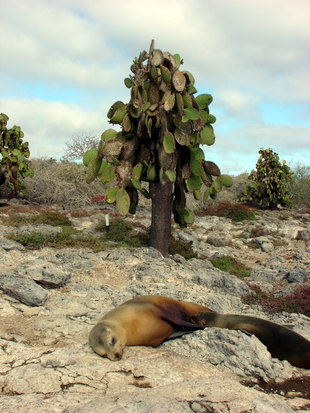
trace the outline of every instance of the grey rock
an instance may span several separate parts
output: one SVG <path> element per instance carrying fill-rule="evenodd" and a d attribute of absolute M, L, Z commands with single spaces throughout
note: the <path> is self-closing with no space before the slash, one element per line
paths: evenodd
<path fill-rule="evenodd" d="M 178 238 L 186 242 L 193 243 L 195 239 L 193 235 L 190 235 L 186 233 L 183 231 L 179 231 L 177 235 L 178 235 Z"/>
<path fill-rule="evenodd" d="M 64 286 L 70 280 L 71 276 L 69 273 L 65 273 L 63 270 L 54 268 L 55 269 L 49 268 L 45 268 L 38 276 L 34 276 L 34 280 L 41 285 L 43 285 L 50 288 L 58 288 Z"/>
<path fill-rule="evenodd" d="M 291 221 L 293 222 L 289 222 L 281 223 L 279 226 L 278 232 L 279 234 L 284 236 L 289 239 L 295 239 L 297 238 L 299 233 L 304 230 L 304 228 L 300 226 L 298 222 L 297 222 Z"/>
<path fill-rule="evenodd" d="M 278 230 L 278 225 L 276 223 L 270 222 L 266 222 L 268 223 L 264 223 L 263 230 L 264 235 L 269 235 L 271 233 L 276 233 Z"/>
<path fill-rule="evenodd" d="M 295 267 L 286 274 L 286 278 L 289 283 L 305 283 L 309 277 L 310 276 L 310 272 L 298 267 Z"/>
<path fill-rule="evenodd" d="M 264 252 L 270 252 L 274 250 L 274 245 L 270 242 L 263 242 L 261 245 L 261 250 Z"/>
<path fill-rule="evenodd" d="M 69 271 L 65 271 L 54 263 L 49 262 L 42 260 L 36 260 L 35 262 L 31 261 L 23 263 L 23 264 L 15 270 L 20 274 L 27 276 L 39 284 L 49 288 L 58 288 L 63 286 L 70 280 L 71 274 Z"/>
<path fill-rule="evenodd" d="M 250 283 L 251 284 L 257 285 L 262 291 L 267 292 L 273 292 L 275 287 L 273 286 L 278 284 L 280 280 L 284 279 L 282 278 L 284 277 L 280 276 L 277 269 L 274 270 L 270 268 L 262 268 L 260 269 L 256 269 L 252 271 L 250 276 L 246 278 L 246 281 Z"/>
<path fill-rule="evenodd" d="M 255 244 L 262 245 L 264 243 L 269 243 L 270 241 L 270 240 L 269 236 L 261 236 L 254 238 L 253 241 Z"/>
<path fill-rule="evenodd" d="M 306 241 L 310 240 L 310 228 L 309 228 L 307 229 L 306 229 L 302 231 L 301 230 L 298 234 L 298 237 Z"/>
<path fill-rule="evenodd" d="M 275 297 L 286 297 L 291 295 L 295 292 L 296 288 L 296 283 L 290 283 L 285 287 L 283 288 L 279 291 L 274 291 L 273 293 Z"/>
<path fill-rule="evenodd" d="M 0 288 L 3 292 L 27 305 L 32 306 L 40 306 L 44 304 L 46 300 L 47 296 L 47 291 L 33 281 L 26 279 L 15 274 L 10 274 L 9 272 L 6 274 L 0 274 Z"/>
<path fill-rule="evenodd" d="M 215 246 L 219 247 L 227 245 L 226 244 L 226 243 L 224 239 L 214 236 L 210 236 L 207 238 L 207 242 L 212 245 Z"/>
<path fill-rule="evenodd" d="M 0 244 L 2 249 L 6 251 L 18 250 L 21 251 L 25 250 L 25 247 L 21 244 L 15 241 L 8 239 L 4 239 L 6 240 L 1 240 L 1 244 Z"/>
<path fill-rule="evenodd" d="M 274 246 L 272 242 L 272 238 L 269 236 L 261 236 L 253 239 L 253 243 L 259 245 L 262 251 L 265 252 L 270 252 L 274 250 Z"/>
<path fill-rule="evenodd" d="M 220 292 L 224 292 L 234 295 L 240 296 L 251 292 L 250 288 L 247 286 L 245 282 L 230 274 L 219 270 L 213 270 L 206 273 L 202 272 L 193 276 L 192 280 L 195 284 L 206 286 L 214 291 Z"/>
<path fill-rule="evenodd" d="M 101 253 L 102 258 L 107 261 L 112 261 L 116 262 L 123 261 L 125 258 L 130 260 L 133 256 L 139 259 L 146 260 L 154 260 L 152 259 L 164 260 L 163 256 L 159 251 L 154 248 L 140 248 L 133 250 L 129 250 L 126 248 L 118 248 L 116 249 L 108 250 Z"/>
<path fill-rule="evenodd" d="M 87 272 L 92 271 L 96 261 L 95 257 L 101 256 L 100 253 L 96 254 L 91 250 L 79 250 L 72 248 L 62 250 L 58 251 L 54 257 L 49 258 L 49 261 L 58 266 L 62 266 L 65 270 L 70 272 L 74 270 L 78 270 L 80 271 Z M 102 261 L 105 259 L 102 255 Z"/>
<path fill-rule="evenodd" d="M 253 335 L 248 335 L 243 332 L 225 329 L 208 327 L 204 330 L 194 332 L 193 334 L 181 337 L 181 346 L 176 342 L 167 342 L 162 345 L 173 349 L 177 352 L 181 351 L 181 354 L 187 354 L 203 362 L 207 361 L 216 366 L 220 366 L 228 369 L 241 376 L 244 374 L 251 377 L 255 377 L 267 382 L 272 377 L 283 378 L 290 373 L 290 367 L 285 363 L 272 358 L 265 346 Z"/>

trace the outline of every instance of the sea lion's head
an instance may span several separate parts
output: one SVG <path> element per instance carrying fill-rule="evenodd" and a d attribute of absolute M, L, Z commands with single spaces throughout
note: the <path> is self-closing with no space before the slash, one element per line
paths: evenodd
<path fill-rule="evenodd" d="M 97 354 L 101 356 L 106 357 L 113 361 L 121 360 L 123 353 L 123 349 L 124 347 L 121 341 L 114 328 L 105 325 L 101 323 L 96 324 L 90 332 L 89 339 L 89 343 L 93 349 Z"/>

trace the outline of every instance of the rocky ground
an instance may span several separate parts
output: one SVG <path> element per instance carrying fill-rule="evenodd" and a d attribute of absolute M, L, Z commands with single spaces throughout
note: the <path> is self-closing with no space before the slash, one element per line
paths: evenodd
<path fill-rule="evenodd" d="M 65 413 L 120 412 L 275 412 L 310 411 L 309 371 L 291 366 L 288 362 L 273 359 L 265 347 L 257 338 L 238 331 L 210 328 L 169 341 L 157 348 L 145 347 L 127 347 L 121 361 L 115 362 L 97 356 L 88 345 L 88 333 L 102 314 L 135 295 L 154 294 L 200 303 L 220 312 L 253 315 L 287 325 L 310 340 L 310 318 L 293 313 L 267 314 L 258 306 L 249 306 L 242 303 L 241 296 L 250 292 L 249 282 L 281 296 L 289 295 L 299 286 L 310 282 L 310 215 L 284 211 L 261 212 L 255 221 L 233 222 L 229 219 L 209 216 L 197 218 L 193 227 L 184 230 L 174 229 L 175 238 L 191 241 L 199 257 L 187 260 L 178 255 L 163 258 L 157 250 L 149 248 L 134 249 L 112 248 L 96 253 L 89 249 L 55 249 L 27 250 L 20 244 L 7 238 L 11 232 L 36 230 L 45 233 L 59 232 L 62 228 L 34 225 L 14 229 L 3 224 L 11 209 L 0 208 L 1 231 L 0 236 L 0 317 L 1 321 L 0 338 L 0 410 L 7 412 L 61 412 Z M 213 267 L 208 258 L 230 255 L 251 268 L 251 277 L 241 279 Z M 103 210 L 93 208 L 86 217 L 67 214 L 76 227 L 93 234 L 96 223 L 104 217 Z M 150 214 L 142 208 L 132 221 L 146 227 L 150 225 Z M 14 211 L 23 218 L 23 206 Z"/>

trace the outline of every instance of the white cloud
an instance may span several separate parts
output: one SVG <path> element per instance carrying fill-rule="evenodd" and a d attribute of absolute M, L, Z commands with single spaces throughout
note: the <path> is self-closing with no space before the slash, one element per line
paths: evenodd
<path fill-rule="evenodd" d="M 80 17 L 62 8 L 58 10 L 51 2 L 25 1 L 21 0 L 17 2 L 13 0 L 3 7 L 0 29 L 2 43 L 1 48 L 1 68 L 10 75 L 32 81 L 40 80 L 50 81 L 56 84 L 71 83 L 84 87 L 108 87 L 115 79 L 115 71 L 108 68 L 112 58 L 112 49 L 107 46 L 102 28 L 95 24 L 91 24 Z"/>
<path fill-rule="evenodd" d="M 43 156 L 60 158 L 64 154 L 65 144 L 74 135 L 78 135 L 88 131 L 92 131 L 99 138 L 103 130 L 109 127 L 105 115 L 107 107 L 102 108 L 102 112 L 88 111 L 76 105 L 57 102 L 49 102 L 36 99 L 20 99 L 12 98 L 1 100 L 1 110 L 10 117 L 8 125 L 9 128 L 16 124 L 21 127 L 25 135 L 24 140 L 28 141 L 32 157 L 39 157 Z"/>
<path fill-rule="evenodd" d="M 310 37 L 308 26 L 310 19 L 310 9 L 306 0 L 299 0 L 297 4 L 288 0 L 263 0 L 252 2 L 241 0 L 194 1 L 176 0 L 151 0 L 144 2 L 137 0 L 126 2 L 122 0 L 106 1 L 57 0 L 53 2 L 30 0 L 12 0 L 3 7 L 1 27 L 3 43 L 4 69 L 29 76 L 37 76 L 59 82 L 71 81 L 84 87 L 106 87 L 118 81 L 120 75 L 125 76 L 130 65 L 130 60 L 144 48 L 148 48 L 151 39 L 155 38 L 158 47 L 180 53 L 185 59 L 185 68 L 193 71 L 197 78 L 218 88 L 230 88 L 235 85 L 248 88 L 253 93 L 288 101 L 304 99 L 310 94 L 304 86 L 309 79 L 309 63 L 307 56 Z"/>
<path fill-rule="evenodd" d="M 261 100 L 251 94 L 242 92 L 239 88 L 231 88 L 226 90 L 220 89 L 216 95 L 215 108 L 218 107 L 223 108 L 225 112 L 222 118 L 227 120 L 227 117 L 245 121 L 245 118 L 247 121 L 254 120 L 260 120 L 259 110 L 257 105 Z"/>
<path fill-rule="evenodd" d="M 242 154 L 249 154 L 258 151 L 261 147 L 266 148 L 270 147 L 277 152 L 279 151 L 284 155 L 291 155 L 295 152 L 309 158 L 310 156 L 310 128 L 298 126 L 290 126 L 263 124 L 247 124 L 245 125 L 232 127 L 229 131 L 224 131 L 219 129 L 221 133 L 217 133 L 217 139 L 215 145 L 217 146 L 217 150 Z"/>
<path fill-rule="evenodd" d="M 301 153 L 305 156 L 310 155 L 310 128 L 298 126 L 270 125 L 255 125 L 247 126 L 244 130 L 240 132 L 252 145 L 261 145 L 258 147 L 272 147 L 276 152 L 279 150 L 286 155 L 292 155 L 293 150 L 294 151 Z"/>
<path fill-rule="evenodd" d="M 253 123 L 240 126 L 233 126 L 228 130 L 215 126 L 216 141 L 214 145 L 209 147 L 204 147 L 206 159 L 211 160 L 217 163 L 223 173 L 232 173 L 237 174 L 254 169 L 259 156 L 258 152 L 260 148 L 270 148 L 279 155 L 280 161 L 285 160 L 292 165 L 299 162 L 303 165 L 309 165 L 310 153 L 310 128 L 298 126 L 290 126 L 276 125 Z"/>

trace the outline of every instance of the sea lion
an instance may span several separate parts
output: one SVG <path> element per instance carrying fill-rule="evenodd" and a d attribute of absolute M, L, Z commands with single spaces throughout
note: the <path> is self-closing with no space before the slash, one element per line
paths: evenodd
<path fill-rule="evenodd" d="M 125 346 L 142 345 L 157 346 L 167 339 L 182 335 L 194 330 L 206 328 L 190 322 L 190 317 L 195 314 L 202 311 L 213 312 L 209 308 L 198 304 L 187 302 L 178 301 L 167 297 L 148 295 L 150 296 L 138 296 L 120 305 L 103 316 L 90 332 L 89 337 L 89 342 L 94 351 L 101 356 L 107 357 L 111 360 L 120 360 Z"/>
<path fill-rule="evenodd" d="M 191 317 L 190 321 L 196 324 L 207 327 L 212 327 L 227 328 L 233 330 L 244 330 L 249 333 L 253 334 L 265 345 L 272 356 L 282 360 L 288 360 L 293 366 L 310 369 L 310 341 L 290 329 L 272 322 L 258 318 L 244 315 L 222 314 L 211 312 L 202 311 L 202 312 L 195 314 Z"/>
<path fill-rule="evenodd" d="M 217 313 L 207 307 L 195 303 L 179 301 L 166 297 L 149 295 L 136 297 L 120 305 L 103 316 L 90 332 L 89 337 L 89 342 L 94 351 L 101 356 L 107 357 L 111 360 L 120 360 L 125 346 L 140 345 L 157 346 L 169 338 L 177 337 L 195 330 L 210 327 L 228 328 L 234 330 L 243 330 L 254 335 L 265 345 L 272 356 L 282 360 L 287 360 L 293 365 L 304 368 L 310 368 L 310 341 L 293 331 L 285 327 L 263 319 L 244 315 L 222 314 Z"/>

